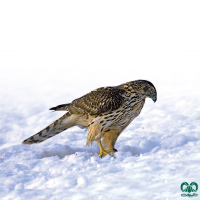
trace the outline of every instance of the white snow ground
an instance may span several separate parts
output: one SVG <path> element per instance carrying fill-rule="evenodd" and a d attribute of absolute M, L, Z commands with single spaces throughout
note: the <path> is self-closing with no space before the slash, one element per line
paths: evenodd
<path fill-rule="evenodd" d="M 0 199 L 7 200 L 23 200 L 28 199 L 33 200 L 98 199 L 111 199 L 120 200 L 124 199 L 145 200 L 153 199 L 166 200 L 186 199 L 189 197 L 181 197 L 182 192 L 180 186 L 182 182 L 195 182 L 200 185 L 200 174 L 199 170 L 200 162 L 200 98 L 198 74 L 200 52 L 176 51 L 143 51 L 137 52 L 133 51 L 102 51 L 88 52 L 32 51 L 11 51 L 5 52 L 0 51 L 0 111 L 1 115 L 0 120 Z M 66 112 L 49 112 L 49 108 L 63 103 L 67 103 L 98 87 L 116 85 L 136 79 L 145 79 L 151 81 L 157 89 L 158 99 L 156 103 L 148 98 L 141 113 L 120 136 L 116 144 L 117 152 L 114 157 L 106 156 L 102 159 L 98 157 L 99 149 L 96 143 L 89 147 L 85 146 L 87 132 L 77 127 L 72 128 L 42 143 L 28 146 L 20 144 L 23 140 L 39 131 Z M 200 192 L 197 191 L 198 196 L 193 199 L 200 199 Z M 102 65 L 104 73 L 97 68 Z M 122 71 L 117 69 L 117 67 L 122 66 Z M 81 65 L 87 71 L 82 71 Z"/>

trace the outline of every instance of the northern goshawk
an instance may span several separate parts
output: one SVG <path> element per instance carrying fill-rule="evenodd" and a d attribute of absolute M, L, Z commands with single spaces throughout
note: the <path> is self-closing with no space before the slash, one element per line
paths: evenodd
<path fill-rule="evenodd" d="M 88 134 L 87 138 L 86 145 L 92 144 L 93 140 L 98 143 L 100 150 L 100 155 L 101 157 L 108 154 L 113 156 L 109 153 L 118 151 L 114 147 L 117 139 L 123 130 L 130 124 L 133 119 L 139 115 L 142 109 L 145 102 L 145 98 L 147 97 L 151 98 L 155 103 L 157 99 L 157 94 L 156 90 L 154 86 L 151 82 L 144 80 L 137 80 L 133 81 L 113 87 L 104 87 L 94 90 L 87 94 L 75 100 L 68 104 L 59 105 L 50 109 L 56 111 L 67 111 L 67 113 L 50 125 L 36 134 L 23 141 L 23 144 L 29 144 L 38 143 L 50 138 L 67 129 L 74 126 L 78 126 L 83 127 L 88 129 Z"/>

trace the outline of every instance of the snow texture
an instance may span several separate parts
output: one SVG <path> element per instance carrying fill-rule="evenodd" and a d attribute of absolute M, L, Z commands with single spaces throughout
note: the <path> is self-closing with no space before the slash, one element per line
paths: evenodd
<path fill-rule="evenodd" d="M 195 182 L 200 186 L 200 174 L 199 170 L 200 162 L 200 84 L 199 73 L 200 61 L 199 57 L 200 49 L 200 22 L 199 1 L 107 1 L 40 1 L 11 1 L 0 1 L 0 144 L 0 200 L 7 200 L 110 200 L 182 200 L 180 185 L 184 182 Z M 139 79 L 150 80 L 157 87 L 158 99 L 155 104 L 151 99 L 147 99 L 141 113 L 118 138 L 115 148 L 119 151 L 114 154 L 115 158 L 108 156 L 99 159 L 99 146 L 94 142 L 92 146 L 86 146 L 87 132 L 75 126 L 40 144 L 26 145 L 21 144 L 23 140 L 38 132 L 63 115 L 64 111 L 52 112 L 47 109 L 61 104 L 68 103 L 94 89 L 105 86 L 113 86 Z M 196 192 L 198 196 L 192 199 L 200 199 L 200 189 Z"/>

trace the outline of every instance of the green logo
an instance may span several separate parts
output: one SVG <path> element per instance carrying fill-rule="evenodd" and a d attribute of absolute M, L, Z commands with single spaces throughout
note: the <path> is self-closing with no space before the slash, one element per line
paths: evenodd
<path fill-rule="evenodd" d="M 193 192 L 196 192 L 197 192 L 198 188 L 198 184 L 195 182 L 190 183 L 190 186 L 187 182 L 183 182 L 180 187 L 183 193 L 184 192 L 188 192 L 188 194 L 181 194 L 182 197 L 195 197 L 199 195 Z M 192 191 L 193 193 L 194 194 L 190 194 Z"/>

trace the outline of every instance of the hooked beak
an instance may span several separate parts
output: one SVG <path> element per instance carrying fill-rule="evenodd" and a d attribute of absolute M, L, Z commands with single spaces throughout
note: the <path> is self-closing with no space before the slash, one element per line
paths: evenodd
<path fill-rule="evenodd" d="M 156 97 L 152 97 L 152 99 L 154 102 L 154 104 L 157 100 L 157 98 Z"/>

